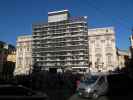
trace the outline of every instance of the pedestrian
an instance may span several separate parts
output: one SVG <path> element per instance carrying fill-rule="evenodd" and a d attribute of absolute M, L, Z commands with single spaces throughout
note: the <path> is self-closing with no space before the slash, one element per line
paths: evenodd
<path fill-rule="evenodd" d="M 78 78 L 76 81 L 76 87 L 77 89 L 80 83 L 80 80 Z"/>

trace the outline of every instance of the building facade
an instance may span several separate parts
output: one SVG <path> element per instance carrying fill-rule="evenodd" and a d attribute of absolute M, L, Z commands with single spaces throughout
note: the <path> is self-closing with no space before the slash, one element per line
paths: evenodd
<path fill-rule="evenodd" d="M 89 51 L 89 59 L 90 71 L 92 72 L 96 72 L 100 71 L 102 72 L 113 71 L 117 66 L 116 51 L 115 36 L 115 32 L 113 27 L 106 27 L 104 28 L 98 28 L 92 29 L 88 29 Z"/>
<path fill-rule="evenodd" d="M 130 49 L 129 57 L 130 59 L 133 58 L 133 32 L 129 39 L 130 40 L 130 44 L 129 51 Z"/>
<path fill-rule="evenodd" d="M 10 62 L 8 58 L 10 54 L 11 56 L 12 52 L 15 52 L 16 50 L 15 46 L 12 45 L 2 41 L 0 41 L 0 78 L 4 77 L 7 78 L 14 76 L 13 75 L 13 73 L 15 65 L 15 60 L 13 63 L 11 60 Z"/>
<path fill-rule="evenodd" d="M 126 67 L 126 64 L 129 58 L 129 53 L 127 51 L 123 50 L 117 49 L 117 58 L 118 64 L 118 68 L 121 69 Z"/>
<path fill-rule="evenodd" d="M 86 17 L 71 17 L 68 10 L 63 10 L 61 11 L 48 12 L 48 22 L 44 23 L 39 23 L 33 24 L 33 63 L 43 70 L 51 68 L 71 69 L 80 69 L 80 70 L 88 68 L 89 65 L 88 60 L 88 36 L 87 31 L 88 33 Z"/>
<path fill-rule="evenodd" d="M 6 52 L 6 50 L 4 46 L 5 44 L 5 42 L 1 41 L 0 42 L 0 73 L 2 73 L 4 63 L 6 60 L 6 56 L 7 56 L 5 52 Z"/>
<path fill-rule="evenodd" d="M 16 63 L 16 51 L 17 50 L 13 51 L 7 56 L 7 61 L 13 62 Z"/>
<path fill-rule="evenodd" d="M 129 60 L 127 68 L 128 66 L 128 69 L 129 76 L 132 80 L 133 78 L 133 66 L 132 68 L 133 64 L 133 30 L 132 28 L 132 32 L 129 38 L 130 42 L 129 53 Z"/>
<path fill-rule="evenodd" d="M 8 61 L 8 56 L 11 54 L 13 54 L 11 53 L 16 51 L 16 50 L 15 46 L 12 45 L 2 41 L 0 41 L 0 66 L 3 66 L 4 63 Z"/>
<path fill-rule="evenodd" d="M 26 74 L 24 75 L 30 74 L 30 72 L 32 69 L 32 36 L 30 35 L 22 35 L 24 36 L 19 36 L 17 39 L 17 44 L 16 48 L 17 46 L 16 57 L 16 65 L 14 73 L 16 75 Z"/>

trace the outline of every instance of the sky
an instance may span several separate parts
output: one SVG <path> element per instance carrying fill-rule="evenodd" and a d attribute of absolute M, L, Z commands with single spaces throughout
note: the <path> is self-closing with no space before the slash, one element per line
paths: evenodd
<path fill-rule="evenodd" d="M 115 28 L 116 36 L 116 47 L 120 48 L 121 49 L 126 50 L 128 49 L 130 45 L 129 36 L 130 36 L 132 32 L 131 32 L 133 25 L 133 0 L 0 0 L 0 40 L 6 42 L 10 44 L 16 45 L 16 37 L 25 34 L 32 34 L 32 24 L 36 22 L 47 22 L 47 13 L 51 11 L 60 10 L 66 9 L 70 11 L 72 17 L 73 16 L 88 16 L 88 27 L 92 28 L 113 26 Z"/>

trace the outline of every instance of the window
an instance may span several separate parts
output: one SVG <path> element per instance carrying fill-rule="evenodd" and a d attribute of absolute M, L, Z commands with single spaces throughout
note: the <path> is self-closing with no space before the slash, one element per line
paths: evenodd
<path fill-rule="evenodd" d="M 102 58 L 101 54 L 97 54 L 96 57 L 96 61 L 98 64 L 102 62 Z"/>
<path fill-rule="evenodd" d="M 92 49 L 93 48 L 89 47 L 89 53 L 92 53 Z"/>
<path fill-rule="evenodd" d="M 92 76 L 90 77 L 85 77 L 85 79 L 80 81 L 84 83 L 85 83 L 89 85 L 90 84 L 92 84 L 96 82 L 98 78 L 98 76 Z"/>
<path fill-rule="evenodd" d="M 27 51 L 30 51 L 30 48 L 27 48 Z"/>
<path fill-rule="evenodd" d="M 105 80 L 104 81 L 104 77 L 101 77 L 98 82 L 98 85 L 102 85 L 103 84 Z"/>
<path fill-rule="evenodd" d="M 105 40 L 101 40 L 101 43 L 105 43 Z"/>
<path fill-rule="evenodd" d="M 100 45 L 99 41 L 96 41 L 96 47 L 100 47 Z"/>
<path fill-rule="evenodd" d="M 112 54 L 107 54 L 107 64 L 111 64 L 112 60 Z"/>
<path fill-rule="evenodd" d="M 101 52 L 101 48 L 95 48 L 95 52 L 97 53 Z"/>
<path fill-rule="evenodd" d="M 26 58 L 26 65 L 29 65 L 30 63 L 30 59 L 28 58 Z"/>
<path fill-rule="evenodd" d="M 92 59 L 92 55 L 89 55 L 89 60 L 91 63 Z"/>
<path fill-rule="evenodd" d="M 95 40 L 90 40 L 90 44 L 93 43 L 91 44 L 95 43 Z"/>
<path fill-rule="evenodd" d="M 22 50 L 22 48 L 20 48 L 20 53 Z"/>
<path fill-rule="evenodd" d="M 106 40 L 106 44 L 107 46 L 111 46 L 112 42 L 111 37 L 107 37 Z"/>
<path fill-rule="evenodd" d="M 95 41 L 95 45 L 96 47 L 100 47 L 101 43 L 101 41 L 100 37 L 96 37 Z"/>
<path fill-rule="evenodd" d="M 84 65 L 84 62 L 82 61 L 81 60 L 80 65 Z"/>
<path fill-rule="evenodd" d="M 110 42 L 111 41 L 107 40 L 107 46 L 110 46 Z"/>
<path fill-rule="evenodd" d="M 22 58 L 18 58 L 18 65 L 22 65 Z"/>

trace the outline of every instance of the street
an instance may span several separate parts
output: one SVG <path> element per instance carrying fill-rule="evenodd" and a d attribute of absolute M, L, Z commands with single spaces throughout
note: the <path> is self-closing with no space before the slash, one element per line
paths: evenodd
<path fill-rule="evenodd" d="M 85 98 L 83 98 L 80 97 L 76 94 L 74 94 L 74 95 L 70 97 L 71 98 L 67 100 L 94 100 L 90 98 L 89 99 Z M 109 100 L 107 96 L 102 96 L 97 99 L 95 100 Z"/>
<path fill-rule="evenodd" d="M 122 96 L 101 96 L 98 98 L 94 100 L 132 100 L 133 98 L 132 94 L 125 96 L 120 95 Z M 95 99 L 87 98 L 82 98 L 80 97 L 76 94 L 75 94 L 68 99 L 69 100 L 93 100 Z"/>
<path fill-rule="evenodd" d="M 63 89 L 61 90 L 54 90 L 56 91 L 52 90 L 49 90 L 47 93 L 49 97 L 50 100 L 133 100 L 133 94 L 132 96 L 133 93 L 133 92 L 132 92 L 125 94 L 119 94 L 121 93 L 117 94 L 113 94 L 105 96 L 100 96 L 99 98 L 95 99 L 89 98 L 85 98 L 79 97 L 76 93 L 72 94 L 72 92 L 70 90 L 66 89 L 65 90 Z"/>
<path fill-rule="evenodd" d="M 29 88 L 30 88 L 35 91 L 38 92 L 46 93 L 49 98 L 49 100 L 93 100 L 95 99 L 89 98 L 82 98 L 77 95 L 76 86 L 76 80 L 81 77 L 79 74 L 66 73 L 62 74 L 56 74 L 41 72 L 43 73 L 39 73 L 34 76 L 31 77 L 33 77 L 31 83 L 29 82 L 29 84 L 30 85 L 28 85 L 27 82 L 23 80 L 23 85 L 27 84 L 27 85 L 27 87 L 30 86 Z M 118 74 L 116 75 L 112 75 L 108 76 L 108 81 L 110 86 L 109 87 L 109 91 L 106 96 L 101 96 L 95 100 L 133 100 L 133 95 L 132 97 L 133 91 L 133 83 L 127 75 L 123 74 Z M 29 79 L 27 78 L 26 80 L 29 80 L 30 78 Z M 20 84 L 19 82 L 18 84 Z"/>
<path fill-rule="evenodd" d="M 105 96 L 102 96 L 96 99 L 97 100 L 132 100 L 133 98 L 132 94 L 133 94 L 132 88 L 132 84 L 125 75 L 116 75 L 118 76 L 114 75 L 116 76 L 110 76 L 109 78 L 109 82 L 112 88 L 110 88 L 110 92 Z M 49 81 L 48 84 L 49 84 L 48 87 L 50 88 L 45 88 L 45 91 L 44 92 L 48 95 L 50 100 L 93 100 L 95 99 L 87 98 L 82 98 L 78 96 L 75 90 L 75 88 L 71 88 L 74 86 L 71 84 L 75 82 L 70 81 L 70 78 L 72 78 L 73 75 L 70 75 L 71 77 L 67 78 L 68 76 L 66 78 L 66 74 L 63 80 L 63 82 L 60 87 L 60 85 L 58 85 L 60 82 L 61 81 L 57 82 L 59 81 L 53 82 L 55 81 L 51 82 L 54 84 L 52 86 L 52 83 L 50 87 Z M 49 80 L 53 79 L 54 78 L 52 77 L 51 76 Z M 71 79 L 71 80 L 75 80 L 76 79 Z"/>

